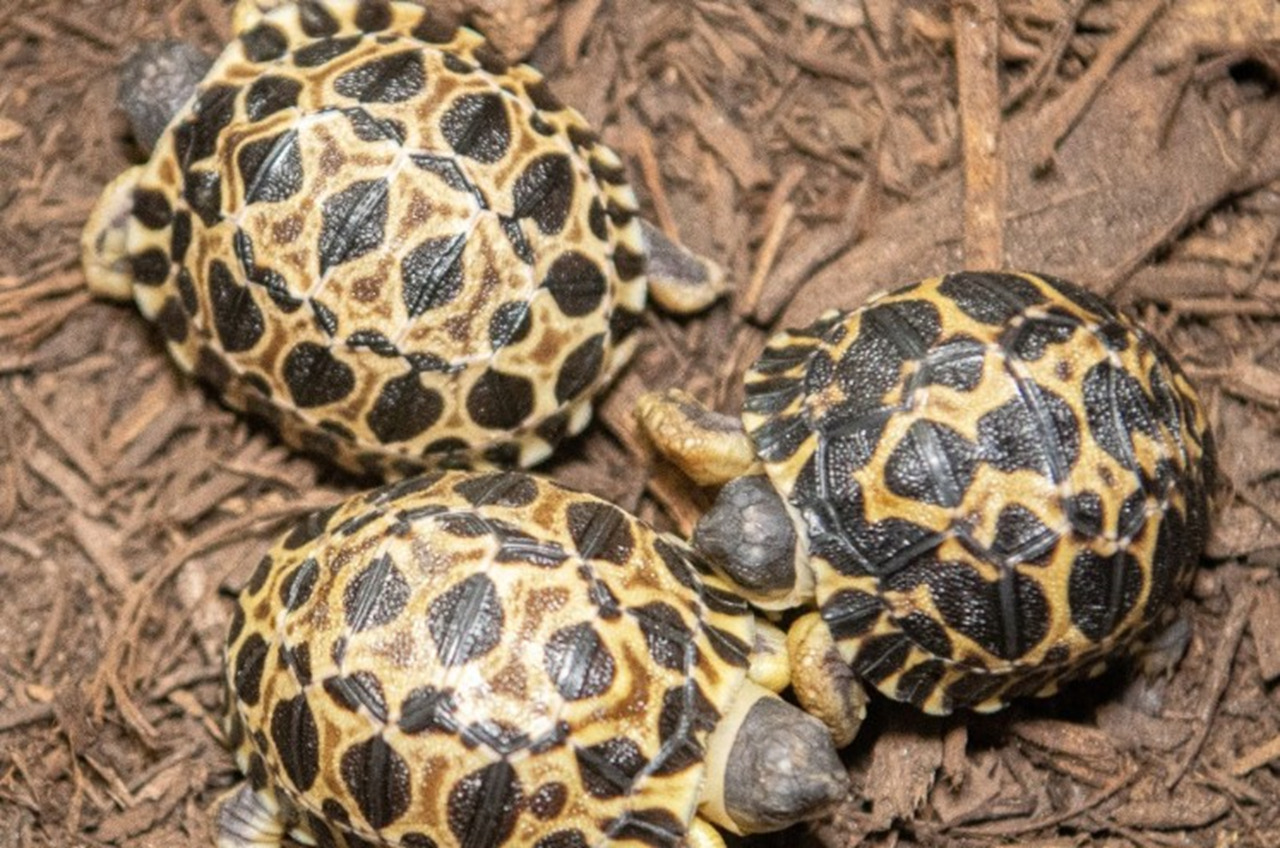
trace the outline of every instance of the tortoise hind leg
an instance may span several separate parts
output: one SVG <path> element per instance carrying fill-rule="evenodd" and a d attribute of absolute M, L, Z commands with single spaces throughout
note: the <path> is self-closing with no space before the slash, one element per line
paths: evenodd
<path fill-rule="evenodd" d="M 248 783 L 244 783 L 237 789 L 231 791 L 218 802 L 215 816 L 216 848 L 281 848 L 285 834 L 285 827 L 277 814 L 260 793 L 254 791 Z"/>
<path fill-rule="evenodd" d="M 646 242 L 646 270 L 650 294 L 662 309 L 677 314 L 690 314 L 702 311 L 725 292 L 724 274 L 721 268 L 712 261 L 696 255 L 668 237 L 661 230 L 641 218 L 640 223 Z"/>
<path fill-rule="evenodd" d="M 128 169 L 106 186 L 91 213 L 81 237 L 81 262 L 90 290 L 98 295 L 119 300 L 127 300 L 132 296 L 133 278 L 127 251 L 127 238 L 133 206 L 134 192 L 143 169 L 140 165 Z"/>

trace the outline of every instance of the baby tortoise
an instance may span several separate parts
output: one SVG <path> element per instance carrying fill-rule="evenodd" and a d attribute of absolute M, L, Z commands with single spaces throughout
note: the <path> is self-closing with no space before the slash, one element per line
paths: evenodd
<path fill-rule="evenodd" d="M 228 737 L 249 782 L 224 800 L 216 817 L 221 847 L 278 846 L 285 834 L 322 846 L 577 848 L 608 845 L 724 848 L 712 823 L 737 834 L 773 830 L 821 814 L 847 791 L 847 777 L 824 725 L 774 694 L 788 683 L 782 633 L 760 622 L 690 548 L 604 501 L 519 472 L 438 471 L 360 495 L 296 525 L 264 558 L 239 598 L 227 639 Z"/>
<path fill-rule="evenodd" d="M 1102 300 L 1068 281 L 1033 274 L 955 273 L 876 297 L 860 310 L 829 312 L 807 328 L 776 334 L 747 374 L 741 422 L 703 409 L 681 392 L 644 396 L 638 410 L 643 426 L 661 450 L 701 484 L 724 484 L 714 506 L 696 527 L 693 544 L 755 604 L 770 609 L 817 606 L 791 626 L 788 642 L 803 667 L 823 671 L 814 684 L 796 686 L 802 705 L 829 723 L 841 745 L 853 737 L 858 723 L 846 720 L 865 699 L 858 678 L 892 697 L 939 715 L 963 707 L 990 712 L 1018 695 L 1047 695 L 1072 678 L 1098 674 L 1108 660 L 1132 650 L 1172 619 L 1205 542 L 1213 448 L 1205 414 L 1193 388 L 1161 345 Z M 821 688 L 834 664 L 851 670 L 842 689 Z"/>
<path fill-rule="evenodd" d="M 669 311 L 692 312 L 707 306 L 722 290 L 719 270 L 691 256 L 642 222 L 621 162 L 575 111 L 557 102 L 537 70 L 504 62 L 477 32 L 443 25 L 421 6 L 400 2 L 340 0 L 277 3 L 240 1 L 233 17 L 237 36 L 213 64 L 192 47 L 171 43 L 145 48 L 124 71 L 121 102 L 151 158 L 108 185 L 83 233 L 83 264 L 91 288 L 104 295 L 135 299 L 142 314 L 157 324 L 177 362 L 209 383 L 229 405 L 268 420 L 289 444 L 324 455 L 351 471 L 402 474 L 426 465 L 534 464 L 587 424 L 593 397 L 630 356 L 648 293 Z"/>

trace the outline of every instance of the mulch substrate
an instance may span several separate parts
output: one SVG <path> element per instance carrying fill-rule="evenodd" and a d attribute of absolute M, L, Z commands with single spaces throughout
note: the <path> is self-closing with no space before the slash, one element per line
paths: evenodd
<path fill-rule="evenodd" d="M 1206 400 L 1217 436 L 1224 481 L 1214 536 L 1185 611 L 1192 638 L 1177 667 L 1147 676 L 1128 666 L 1046 701 L 1024 701 L 997 715 L 930 719 L 880 700 L 846 758 L 857 790 L 829 821 L 746 844 L 866 846 L 1252 846 L 1280 846 L 1280 155 L 1280 17 L 1273 0 L 975 0 L 953 4 L 920 0 L 479 0 L 441 4 L 546 71 L 559 97 L 581 109 L 623 155 L 650 219 L 728 268 L 734 296 L 694 320 L 651 315 L 640 354 L 603 401 L 596 424 L 544 470 L 664 525 L 687 531 L 708 500 L 652 457 L 631 423 L 631 404 L 642 389 L 677 384 L 727 412 L 741 401 L 739 376 L 772 331 L 925 274 L 1005 262 L 1077 279 L 1136 315 L 1177 354 Z M 210 804 L 238 779 L 218 729 L 222 646 L 232 595 L 282 524 L 362 486 L 285 450 L 265 431 L 238 418 L 171 366 L 159 337 L 131 308 L 92 299 L 78 265 L 78 233 L 102 185 L 139 156 L 113 106 L 117 65 L 140 40 L 175 36 L 214 51 L 229 36 L 229 9 L 218 0 L 10 0 L 0 5 L 0 846 L 208 846 Z"/>

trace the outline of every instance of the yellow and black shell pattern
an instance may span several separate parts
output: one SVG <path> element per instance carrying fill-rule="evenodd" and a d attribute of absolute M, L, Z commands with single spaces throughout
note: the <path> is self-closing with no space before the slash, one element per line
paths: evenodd
<path fill-rule="evenodd" d="M 409 3 L 324 1 L 283 4 L 230 44 L 160 140 L 136 191 L 126 240 L 136 300 L 143 314 L 157 323 L 176 361 L 211 384 L 231 406 L 266 417 L 290 444 L 329 456 L 348 469 L 375 472 L 480 460 L 530 465 L 588 422 L 591 397 L 631 353 L 631 332 L 645 304 L 644 240 L 621 162 L 593 133 L 580 114 L 555 100 L 537 70 L 504 63 L 477 32 L 441 26 L 425 9 Z"/>
<path fill-rule="evenodd" d="M 815 576 L 818 608 L 852 669 L 887 695 L 939 714 L 963 707 L 992 711 L 1016 695 L 1052 694 L 1063 680 L 1100 673 L 1107 659 L 1134 647 L 1154 628 L 1169 623 L 1204 545 L 1214 454 L 1206 417 L 1192 386 L 1161 345 L 1102 300 L 1068 281 L 1029 274 L 958 273 L 914 284 L 874 299 L 858 311 L 828 313 L 806 329 L 776 335 L 747 377 L 744 423 L 773 483 L 802 516 Z"/>
<path fill-rule="evenodd" d="M 743 685 L 754 639 L 754 620 L 745 601 L 720 587 L 687 546 L 601 500 L 519 472 L 433 472 L 363 494 L 297 525 L 264 558 L 239 599 L 228 639 L 228 735 L 252 787 L 280 807 L 284 824 L 321 845 L 558 848 L 629 844 L 672 848 L 681 843 L 698 805 L 707 736 Z"/>

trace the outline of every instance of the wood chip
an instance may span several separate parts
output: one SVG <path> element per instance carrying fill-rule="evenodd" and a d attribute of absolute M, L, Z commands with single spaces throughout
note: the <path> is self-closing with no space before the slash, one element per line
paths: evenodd
<path fill-rule="evenodd" d="M 596 19 L 603 0 L 575 0 L 562 12 L 560 20 L 561 54 L 566 67 L 572 68 L 579 60 L 583 43 L 592 24 Z"/>
<path fill-rule="evenodd" d="M 1189 96 L 1177 115 L 1177 128 L 1166 143 L 1133 133 L 1135 125 L 1155 125 L 1157 111 L 1177 83 L 1157 75 L 1143 52 L 1120 64 L 1055 153 L 1053 179 L 1043 179 L 1024 167 L 1009 170 L 1005 251 L 1013 267 L 1052 268 L 1055 274 L 1086 283 L 1107 278 L 1114 267 L 1132 261 L 1134 246 L 1148 240 L 1153 232 L 1175 231 L 1178 225 L 1248 188 L 1269 184 L 1280 172 L 1280 132 L 1251 135 L 1234 146 L 1213 104 Z M 962 181 L 939 177 L 927 194 L 878 219 L 868 238 L 809 278 L 781 320 L 789 326 L 805 326 L 826 308 L 860 305 L 874 291 L 955 269 L 961 262 L 963 207 Z M 1029 151 L 1053 131 L 1055 124 L 1044 116 L 1031 114 L 1007 122 L 1005 140 L 1010 161 L 1026 161 Z"/>
<path fill-rule="evenodd" d="M 1160 830 L 1172 830 L 1195 829 L 1206 827 L 1226 815 L 1231 809 L 1230 801 L 1220 795 L 1203 790 L 1179 794 L 1176 800 L 1169 798 L 1126 802 L 1107 816 L 1110 820 L 1127 827 Z"/>
<path fill-rule="evenodd" d="M 1280 582 L 1273 580 L 1258 588 L 1255 605 L 1249 617 L 1249 629 L 1258 659 L 1260 673 L 1264 682 L 1273 683 L 1280 677 Z"/>
<path fill-rule="evenodd" d="M 1280 736 L 1276 736 L 1261 745 L 1251 748 L 1237 758 L 1231 765 L 1230 774 L 1236 777 L 1243 777 L 1258 768 L 1280 759 Z"/>
<path fill-rule="evenodd" d="M 943 745 L 940 726 L 936 722 L 913 715 L 894 714 L 897 718 L 890 719 L 890 726 L 877 741 L 867 776 L 865 793 L 871 804 L 871 826 L 873 830 L 885 830 L 895 821 L 910 819 L 929 795 L 943 761 Z"/>
<path fill-rule="evenodd" d="M 105 481 L 106 473 L 91 451 L 83 434 L 75 434 L 66 429 L 57 419 L 52 411 L 39 400 L 34 392 L 20 382 L 16 382 L 11 385 L 12 394 L 37 426 L 41 428 L 95 488 L 100 488 Z"/>
<path fill-rule="evenodd" d="M 1165 782 L 1166 789 L 1172 790 L 1177 786 L 1200 754 L 1212 728 L 1212 717 L 1230 679 L 1232 666 L 1256 597 L 1246 582 L 1237 580 L 1232 593 L 1232 604 L 1218 637 L 1197 718 L 1197 731 Z"/>
<path fill-rule="evenodd" d="M 189 419 L 189 406 L 185 403 L 176 403 L 165 407 L 163 411 L 131 442 L 112 469 L 117 478 L 125 477 L 134 472 L 146 462 L 179 430 L 191 423 Z"/>
<path fill-rule="evenodd" d="M 33 703 L 0 710 L 0 732 L 11 730 L 31 723 L 40 722 L 53 718 L 54 712 L 52 705 L 48 703 Z"/>
<path fill-rule="evenodd" d="M 95 492 L 79 475 L 49 453 L 40 448 L 26 457 L 26 464 L 30 469 L 60 492 L 71 507 L 75 510 L 96 517 L 101 517 L 105 512 L 105 505 Z"/>
<path fill-rule="evenodd" d="M 32 560 L 38 560 L 44 557 L 44 550 L 31 539 L 11 531 L 0 532 L 0 543 L 22 553 Z"/>
<path fill-rule="evenodd" d="M 690 111 L 689 118 L 700 139 L 710 148 L 730 171 L 740 188 L 749 189 L 767 182 L 771 179 L 771 172 L 758 153 L 752 138 L 739 129 L 714 107 L 709 105 L 702 108 L 695 108 Z"/>
<path fill-rule="evenodd" d="M 1280 373 L 1271 369 L 1249 361 L 1238 361 L 1232 364 L 1225 383 L 1225 388 L 1238 396 L 1273 408 L 1280 407 Z"/>
<path fill-rule="evenodd" d="M 81 548 L 99 570 L 108 585 L 117 592 L 123 594 L 130 588 L 132 581 L 128 566 L 121 555 L 121 540 L 116 532 L 106 524 L 94 521 L 79 513 L 73 513 L 68 520 L 74 538 Z"/>
<path fill-rule="evenodd" d="M 182 497 L 175 499 L 168 512 L 169 517 L 179 523 L 186 523 L 197 519 L 216 507 L 237 492 L 244 488 L 248 480 L 242 476 L 230 474 L 216 474 L 196 487 L 186 492 Z"/>
<path fill-rule="evenodd" d="M 1179 749 L 1190 737 L 1194 729 L 1189 722 L 1168 718 L 1155 717 L 1120 703 L 1109 703 L 1099 709 L 1097 718 L 1100 729 L 1106 734 L 1113 745 L 1121 750 L 1136 751 L 1146 750 L 1167 753 Z"/>
<path fill-rule="evenodd" d="M 7 143 L 23 137 L 26 133 L 26 127 L 10 119 L 0 117 L 0 143 Z"/>

